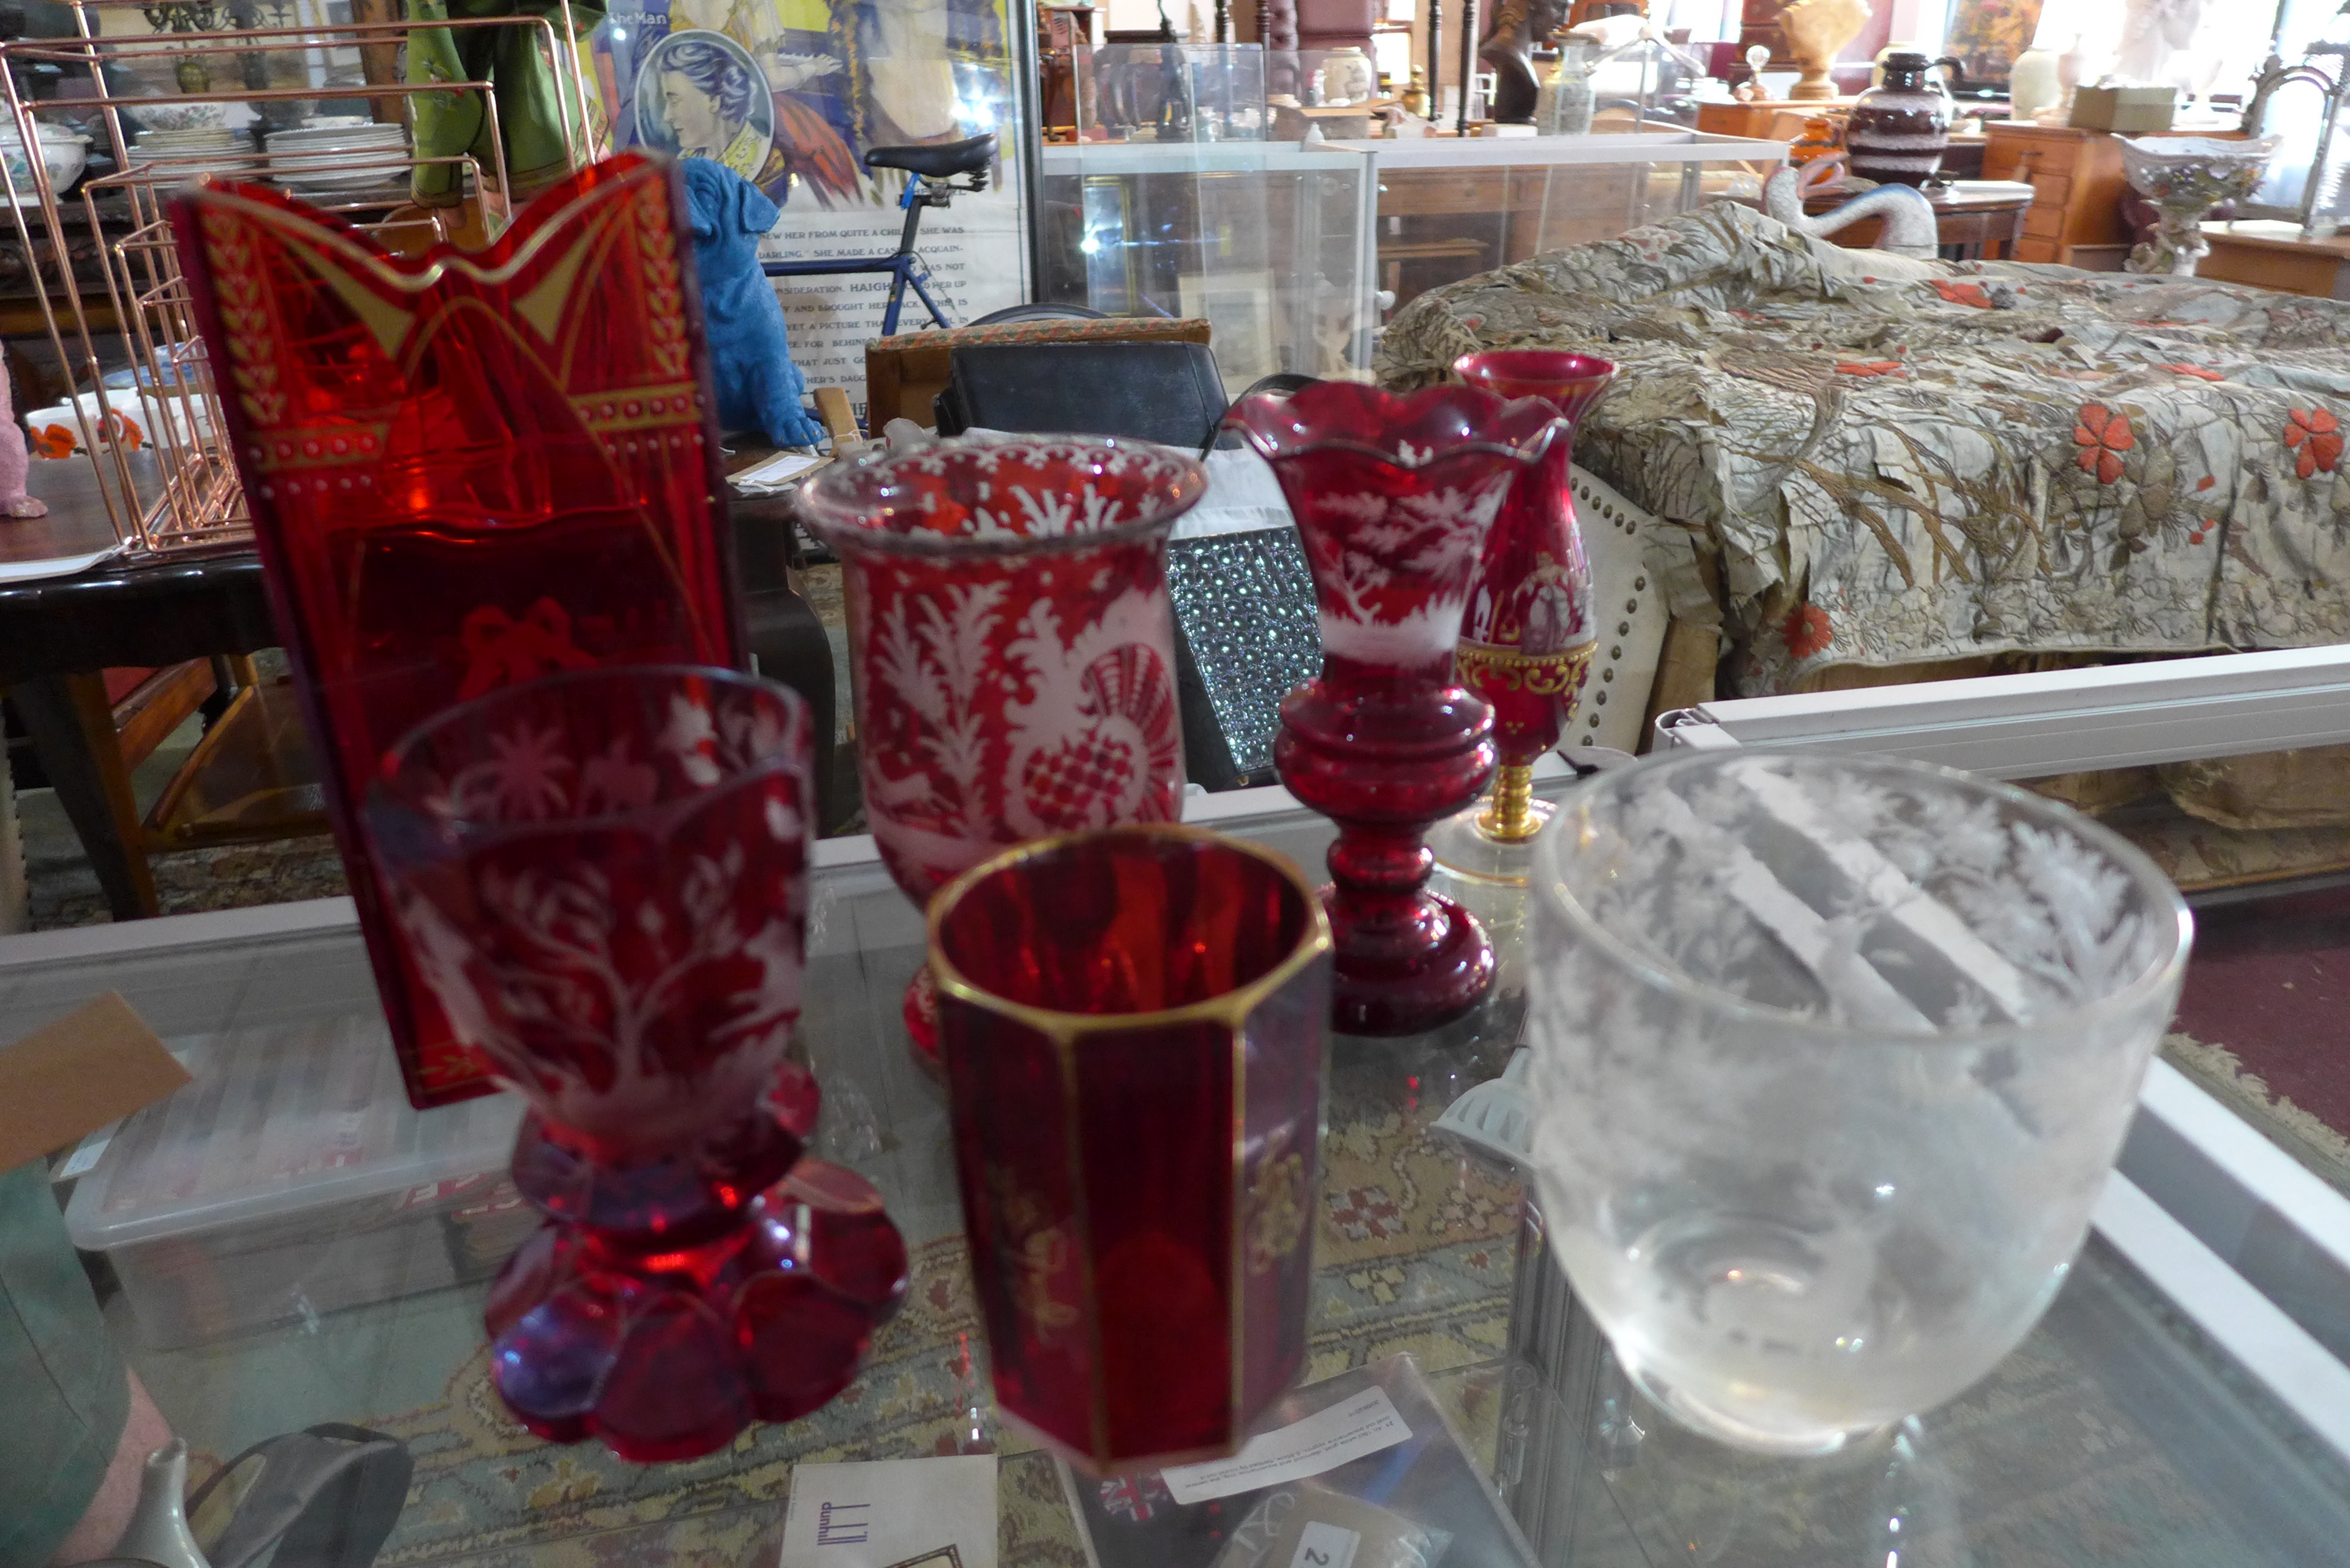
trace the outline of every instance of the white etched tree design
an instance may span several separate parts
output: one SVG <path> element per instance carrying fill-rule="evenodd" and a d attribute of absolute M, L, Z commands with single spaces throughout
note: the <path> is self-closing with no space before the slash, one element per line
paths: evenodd
<path fill-rule="evenodd" d="M 408 892 L 398 902 L 420 966 L 460 1036 L 527 1086 L 553 1119 L 589 1130 L 650 1136 L 701 1104 L 732 1103 L 736 1081 L 753 1090 L 771 1068 L 798 1008 L 803 962 L 797 909 L 776 908 L 754 929 L 735 915 L 747 856 L 740 843 L 688 860 L 675 892 L 678 919 L 650 900 L 623 911 L 604 870 L 585 861 L 556 869 L 482 867 L 473 880 L 474 902 L 487 929 L 463 936 L 426 899 Z M 706 1004 L 712 966 L 742 958 L 756 961 L 758 980 L 726 994 L 720 1021 L 699 1017 L 687 1060 L 662 1052 L 663 1023 L 687 1004 Z M 767 826 L 790 840 L 804 832 L 796 812 L 769 812 Z"/>
<path fill-rule="evenodd" d="M 910 808 L 926 808 L 951 825 L 970 831 L 970 809 L 984 781 L 986 729 L 979 701 L 982 682 L 988 670 L 988 625 L 1009 592 L 1008 583 L 948 586 L 936 599 L 903 595 L 883 614 L 874 634 L 870 671 L 886 701 L 900 705 L 921 719 L 914 744 L 929 764 L 887 784 L 877 805 L 895 817 Z"/>

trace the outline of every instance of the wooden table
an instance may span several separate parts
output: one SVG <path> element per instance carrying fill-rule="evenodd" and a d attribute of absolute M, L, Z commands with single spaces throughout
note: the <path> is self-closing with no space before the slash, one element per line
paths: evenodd
<path fill-rule="evenodd" d="M 2198 275 L 2215 280 L 2245 284 L 2318 298 L 2350 299 L 2350 234 L 2308 240 L 2298 236 L 2297 224 L 2261 223 L 2256 232 L 2222 223 L 2206 223 L 2202 230 L 2211 252 L 2199 265 Z"/>
<path fill-rule="evenodd" d="M 2014 181 L 1952 182 L 1923 189 L 1937 215 L 1938 244 L 1946 260 L 2013 259 L 2034 194 L 2033 186 Z M 1883 232 L 1882 219 L 1863 219 L 1827 237 L 1846 248 L 1873 248 Z M 1804 202 L 1806 213 L 1815 216 L 1831 211 L 1857 193 L 1837 190 L 1813 192 Z"/>
<path fill-rule="evenodd" d="M 116 920 L 158 913 L 143 825 L 113 733 L 100 672 L 108 669 L 166 666 L 217 655 L 246 654 L 280 644 L 259 557 L 249 546 L 105 564 L 71 576 L 0 586 L 0 683 L 25 722 L 41 763 L 86 850 Z M 730 497 L 736 572 L 750 649 L 763 674 L 797 690 L 815 711 L 820 815 L 828 815 L 837 705 L 830 644 L 814 611 L 789 586 L 785 553 L 790 512 L 784 499 Z M 52 505 L 48 519 L 0 522 L 0 540 L 13 557 L 78 554 L 104 547 L 114 539 L 87 458 L 33 462 L 27 487 Z M 132 457 L 152 473 L 151 453 Z M 762 453 L 743 452 L 737 463 L 757 461 Z"/>
<path fill-rule="evenodd" d="M 1773 124 L 1783 116 L 1797 117 L 1794 131 L 1800 132 L 1800 119 L 1820 117 L 1840 119 L 1848 114 L 1856 100 L 1847 97 L 1821 100 L 1760 99 L 1749 101 L 1700 101 L 1697 107 L 1696 130 L 1705 133 L 1778 140 L 1772 135 Z"/>
<path fill-rule="evenodd" d="M 1957 182 L 1926 188 L 1923 192 L 1936 210 L 1939 245 L 1945 260 L 2012 259 L 2034 193 L 2032 186 L 2013 182 Z M 1883 220 L 1870 216 L 1824 237 L 1842 248 L 1872 249 L 1882 235 Z M 1818 217 L 1862 193 L 1839 187 L 1810 193 L 1804 203 L 1807 214 Z M 1759 199 L 1737 198 L 1749 207 L 1760 207 Z"/>

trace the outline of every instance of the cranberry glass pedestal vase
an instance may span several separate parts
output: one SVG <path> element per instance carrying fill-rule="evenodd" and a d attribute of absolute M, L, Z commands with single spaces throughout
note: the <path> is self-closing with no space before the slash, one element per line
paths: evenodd
<path fill-rule="evenodd" d="M 1351 1033 L 1416 1033 L 1464 1013 L 1485 994 L 1496 970 L 1491 944 L 1466 910 L 1424 888 L 1432 859 L 1421 838 L 1427 827 L 1470 803 L 1493 767 L 1492 715 L 1486 703 L 1454 682 L 1454 647 L 1487 535 L 1514 480 L 1546 451 L 1557 416 L 1539 399 L 1508 401 L 1481 389 L 1448 385 L 1398 398 L 1356 383 L 1316 382 L 1291 394 L 1246 398 L 1226 418 L 1273 465 L 1295 517 L 1315 590 L 1324 658 L 1323 672 L 1284 701 L 1274 760 L 1282 780 L 1303 803 L 1334 819 L 1339 834 L 1326 858 L 1333 880 L 1324 892 L 1335 939 L 1334 1027 Z"/>
<path fill-rule="evenodd" d="M 785 1054 L 799 1005 L 805 947 L 811 741 L 807 706 L 791 691 L 718 670 L 655 667 L 582 672 L 526 683 L 452 708 L 412 732 L 385 758 L 367 817 L 411 953 L 461 1039 L 532 1103 L 514 1158 L 516 1187 L 549 1218 L 500 1274 L 486 1308 L 494 1382 L 523 1424 L 558 1442 L 598 1436 L 624 1459 L 689 1459 L 724 1445 L 750 1419 L 791 1420 L 824 1404 L 853 1377 L 870 1333 L 903 1298 L 908 1254 L 873 1189 L 852 1173 L 802 1157 L 816 1110 L 814 1080 Z"/>
<path fill-rule="evenodd" d="M 1554 408 L 1563 423 L 1540 460 L 1518 473 L 1487 539 L 1460 629 L 1456 663 L 1460 680 L 1493 708 L 1498 763 L 1492 791 L 1475 805 L 1435 826 L 1428 840 L 1439 866 L 1462 877 L 1523 888 L 1530 871 L 1532 842 L 1550 815 L 1550 807 L 1532 796 L 1533 764 L 1560 740 L 1591 662 L 1596 637 L 1590 571 L 1574 511 L 1570 472 L 1575 431 L 1617 374 L 1613 361 L 1578 353 L 1528 348 L 1463 355 L 1452 368 L 1469 385 L 1508 398 L 1539 397 Z"/>
<path fill-rule="evenodd" d="M 1179 817 L 1184 775 L 1164 543 L 1176 520 L 1205 492 L 1205 472 L 1192 459 L 1150 444 L 1099 437 L 962 438 L 901 453 L 875 452 L 827 468 L 802 489 L 800 515 L 844 563 L 863 794 L 880 854 L 897 886 L 920 905 L 956 875 L 1010 845 L 1063 832 Z M 910 986 L 903 1012 L 920 1063 L 937 1072 L 936 995 L 926 968 Z"/>

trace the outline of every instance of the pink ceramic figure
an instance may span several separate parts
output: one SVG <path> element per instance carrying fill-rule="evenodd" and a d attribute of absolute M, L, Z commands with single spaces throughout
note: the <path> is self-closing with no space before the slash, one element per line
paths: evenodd
<path fill-rule="evenodd" d="M 13 411 L 13 389 L 5 370 L 0 370 L 0 506 L 10 518 L 34 518 L 47 514 L 47 504 L 26 492 L 30 455 L 24 432 Z"/>

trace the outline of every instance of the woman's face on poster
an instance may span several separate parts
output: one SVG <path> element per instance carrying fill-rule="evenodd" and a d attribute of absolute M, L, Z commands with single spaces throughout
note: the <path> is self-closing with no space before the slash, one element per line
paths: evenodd
<path fill-rule="evenodd" d="M 666 118 L 678 140 L 681 153 L 706 152 L 713 155 L 723 151 L 727 141 L 726 130 L 715 100 L 680 71 L 660 72 L 661 94 Z"/>

